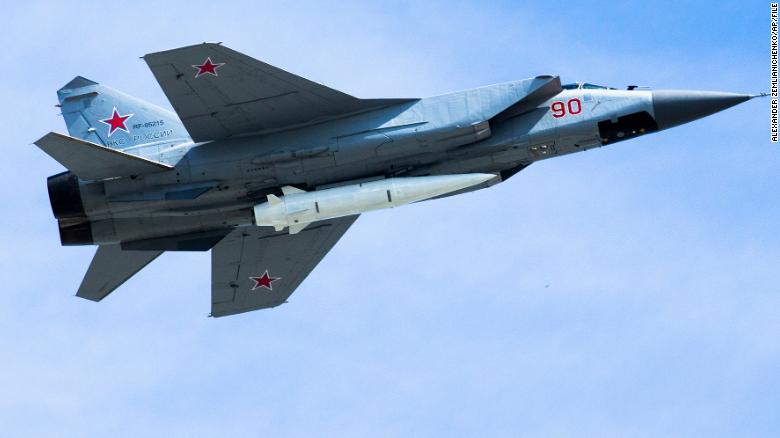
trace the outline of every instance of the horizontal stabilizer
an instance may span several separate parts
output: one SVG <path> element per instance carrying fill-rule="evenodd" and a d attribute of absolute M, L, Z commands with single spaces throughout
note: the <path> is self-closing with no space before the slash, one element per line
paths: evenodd
<path fill-rule="evenodd" d="M 164 251 L 123 251 L 119 245 L 100 245 L 80 286 L 76 296 L 94 301 L 101 300 L 160 255 Z"/>
<path fill-rule="evenodd" d="M 51 132 L 35 142 L 37 146 L 73 173 L 83 180 L 99 180 L 108 178 L 132 176 L 169 170 L 171 166 L 112 149 L 93 143 L 56 133 Z"/>

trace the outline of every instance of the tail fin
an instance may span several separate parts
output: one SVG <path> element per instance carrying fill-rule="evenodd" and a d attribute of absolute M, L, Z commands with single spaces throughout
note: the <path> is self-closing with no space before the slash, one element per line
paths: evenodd
<path fill-rule="evenodd" d="M 174 113 L 85 78 L 77 76 L 57 92 L 67 128 L 71 136 L 111 148 L 145 156 L 157 154 L 161 146 L 189 141 L 189 135 L 181 122 Z"/>

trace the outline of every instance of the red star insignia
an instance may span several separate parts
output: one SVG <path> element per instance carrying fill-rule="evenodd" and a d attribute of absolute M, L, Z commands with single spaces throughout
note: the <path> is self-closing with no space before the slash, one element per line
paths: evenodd
<path fill-rule="evenodd" d="M 99 121 L 105 124 L 109 125 L 109 130 L 108 134 L 109 138 L 116 130 L 121 130 L 129 134 L 129 130 L 124 123 L 135 114 L 120 115 L 116 108 L 114 106 L 112 115 L 109 119 L 99 120 Z"/>
<path fill-rule="evenodd" d="M 198 70 L 195 75 L 195 79 L 202 75 L 206 74 L 210 74 L 216 76 L 218 76 L 216 69 L 221 67 L 225 65 L 225 62 L 219 63 L 213 63 L 209 56 L 203 63 L 199 65 L 192 65 L 192 67 Z"/>
<path fill-rule="evenodd" d="M 251 290 L 255 290 L 262 287 L 272 291 L 272 284 L 273 282 L 281 279 L 281 277 L 270 277 L 267 269 L 260 277 L 250 277 L 248 278 L 254 282 L 254 284 Z"/>

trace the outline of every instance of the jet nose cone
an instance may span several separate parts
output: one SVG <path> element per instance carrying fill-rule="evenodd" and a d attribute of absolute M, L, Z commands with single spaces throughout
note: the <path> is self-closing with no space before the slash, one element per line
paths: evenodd
<path fill-rule="evenodd" d="M 652 95 L 655 117 L 660 129 L 665 129 L 699 119 L 723 110 L 748 100 L 753 96 L 743 94 L 719 92 L 676 90 L 653 90 Z"/>

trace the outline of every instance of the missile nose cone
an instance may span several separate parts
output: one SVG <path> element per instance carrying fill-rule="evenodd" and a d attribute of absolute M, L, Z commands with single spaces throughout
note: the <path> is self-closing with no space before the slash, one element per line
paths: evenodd
<path fill-rule="evenodd" d="M 701 91 L 677 90 L 653 90 L 652 95 L 655 116 L 659 129 L 666 129 L 708 116 L 746 101 L 755 96 L 733 93 Z"/>

